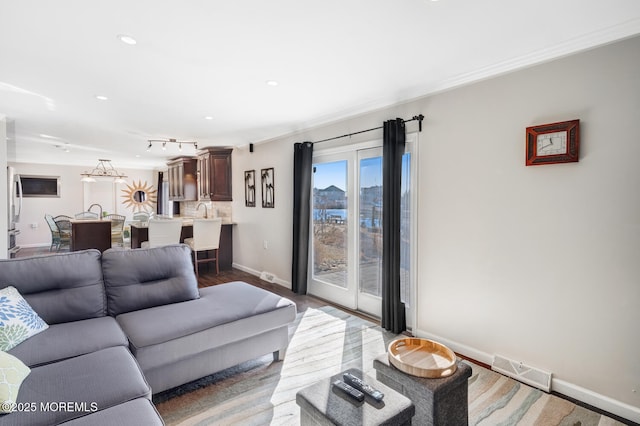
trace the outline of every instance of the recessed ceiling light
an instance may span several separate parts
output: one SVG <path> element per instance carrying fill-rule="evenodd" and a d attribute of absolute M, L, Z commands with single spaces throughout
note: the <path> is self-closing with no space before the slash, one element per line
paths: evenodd
<path fill-rule="evenodd" d="M 213 117 L 211 116 L 205 116 L 204 119 L 207 120 L 213 120 Z"/>
<path fill-rule="evenodd" d="M 57 140 L 61 138 L 53 136 L 46 134 L 40 134 L 39 136 L 42 138 L 48 139 L 52 139 Z"/>
<path fill-rule="evenodd" d="M 107 97 L 103 95 L 95 95 L 95 98 L 99 100 L 104 101 L 108 100 L 108 97 Z"/>
<path fill-rule="evenodd" d="M 122 42 L 129 45 L 133 45 L 137 44 L 137 41 L 132 37 L 128 35 L 122 34 L 117 35 L 117 37 L 121 42 Z"/>
<path fill-rule="evenodd" d="M 279 85 L 279 83 L 277 81 L 273 80 L 267 80 L 265 83 L 269 86 L 270 86 L 274 87 Z"/>

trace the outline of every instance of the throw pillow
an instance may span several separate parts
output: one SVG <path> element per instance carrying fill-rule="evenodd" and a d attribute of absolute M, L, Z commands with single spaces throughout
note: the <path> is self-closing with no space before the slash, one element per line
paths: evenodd
<path fill-rule="evenodd" d="M 30 369 L 26 366 L 17 358 L 5 352 L 0 352 L 0 413 L 8 413 L 12 411 L 16 403 L 19 389 L 23 381 L 30 374 Z"/>
<path fill-rule="evenodd" d="M 48 328 L 48 326 L 37 314 L 20 294 L 14 286 L 9 286 L 0 290 L 0 350 L 5 351 L 9 350 L 30 337 Z"/>

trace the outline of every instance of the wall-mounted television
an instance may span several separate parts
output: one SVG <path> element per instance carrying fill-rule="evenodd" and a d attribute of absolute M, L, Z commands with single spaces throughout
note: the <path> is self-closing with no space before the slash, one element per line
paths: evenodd
<path fill-rule="evenodd" d="M 60 176 L 46 176 L 24 175 L 20 175 L 22 186 L 23 197 L 60 197 Z"/>

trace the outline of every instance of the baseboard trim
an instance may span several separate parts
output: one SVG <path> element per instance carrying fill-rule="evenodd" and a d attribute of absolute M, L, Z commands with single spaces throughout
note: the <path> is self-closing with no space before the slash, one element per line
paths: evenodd
<path fill-rule="evenodd" d="M 640 423 L 640 408 L 636 407 L 630 405 L 574 384 L 560 379 L 552 378 L 552 390 L 561 394 L 575 399 L 582 402 L 636 423 Z"/>
<path fill-rule="evenodd" d="M 485 364 L 491 365 L 493 361 L 493 355 L 478 350 L 474 348 L 445 338 L 419 329 L 414 329 L 413 334 L 418 337 L 433 340 L 443 344 L 455 352 Z"/>
<path fill-rule="evenodd" d="M 31 244 L 20 244 L 20 247 L 23 248 L 36 248 L 45 247 L 49 247 L 52 245 L 49 243 L 33 243 Z"/>
<path fill-rule="evenodd" d="M 258 271 L 254 269 L 234 262 L 232 263 L 232 267 L 260 278 L 262 271 Z M 292 289 L 290 283 L 286 281 L 281 279 L 276 276 L 273 283 L 277 284 L 288 289 Z"/>
<path fill-rule="evenodd" d="M 630 405 L 598 393 L 566 381 L 552 377 L 551 384 L 551 390 L 553 391 L 612 414 L 629 420 L 636 423 L 640 423 L 640 408 L 636 407 Z M 469 358 L 486 364 L 491 365 L 493 361 L 493 355 L 455 341 L 418 329 L 412 331 L 415 336 L 434 340 L 445 345 L 457 353 Z"/>

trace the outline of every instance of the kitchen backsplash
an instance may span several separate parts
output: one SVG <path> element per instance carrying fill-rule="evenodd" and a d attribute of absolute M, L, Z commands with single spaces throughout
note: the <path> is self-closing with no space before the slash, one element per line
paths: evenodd
<path fill-rule="evenodd" d="M 232 202 L 194 201 L 185 201 L 180 203 L 180 216 L 204 217 L 204 211 L 203 207 L 197 208 L 198 205 L 202 204 L 207 207 L 207 214 L 209 218 L 220 217 L 228 220 L 232 219 Z"/>

